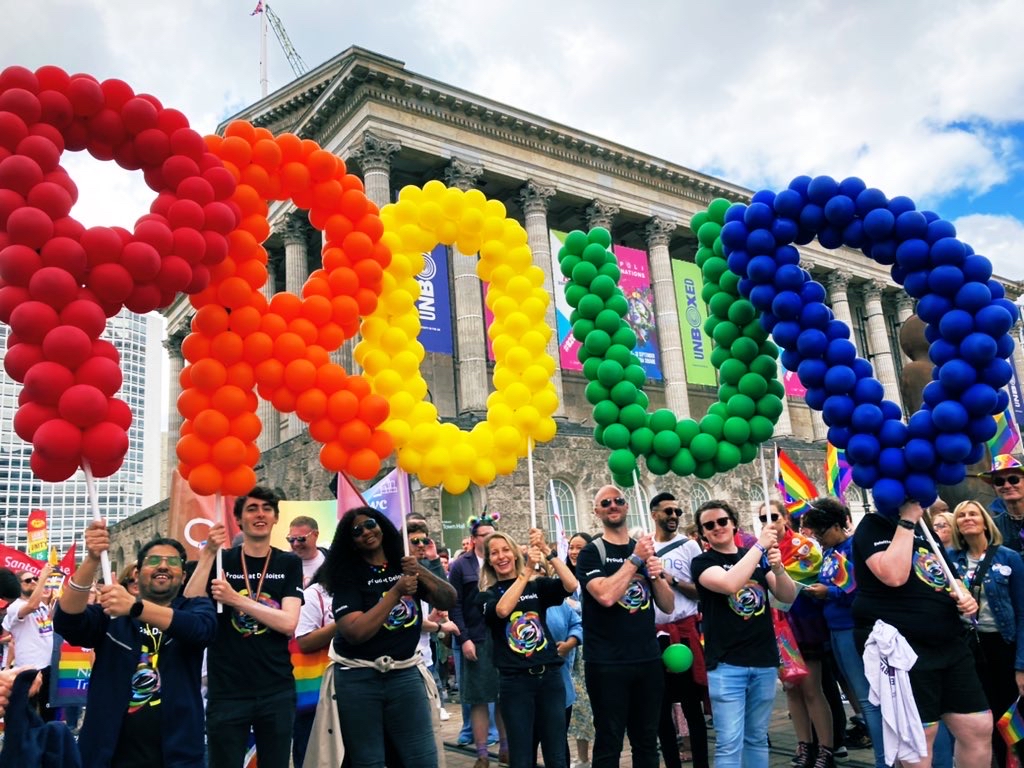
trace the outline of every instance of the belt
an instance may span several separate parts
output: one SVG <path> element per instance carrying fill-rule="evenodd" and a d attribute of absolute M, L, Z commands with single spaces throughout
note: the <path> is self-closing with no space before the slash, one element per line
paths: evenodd
<path fill-rule="evenodd" d="M 526 673 L 532 676 L 539 676 L 544 675 L 550 665 L 540 665 L 538 666 L 529 668 L 526 670 Z"/>

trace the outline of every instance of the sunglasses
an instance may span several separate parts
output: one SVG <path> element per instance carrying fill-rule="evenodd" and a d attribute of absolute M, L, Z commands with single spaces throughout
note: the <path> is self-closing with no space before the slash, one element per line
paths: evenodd
<path fill-rule="evenodd" d="M 1022 479 L 1020 475 L 1012 475 L 1005 477 L 997 476 L 993 478 L 992 482 L 995 487 L 1001 487 L 1007 483 L 1014 486 L 1020 484 Z"/>
<path fill-rule="evenodd" d="M 137 583 L 135 579 L 129 579 L 122 583 L 126 586 L 129 586 Z"/>
<path fill-rule="evenodd" d="M 36 577 L 32 576 L 21 580 L 21 583 L 26 584 L 36 582 L 38 582 L 38 577 Z"/>
<path fill-rule="evenodd" d="M 172 556 L 148 555 L 143 561 L 143 566 L 158 567 L 164 563 L 173 568 L 177 568 L 182 566 L 182 558 L 177 555 Z"/>
<path fill-rule="evenodd" d="M 601 500 L 599 504 L 601 508 L 606 509 L 610 507 L 613 503 L 617 506 L 625 506 L 626 502 L 625 498 L 621 497 L 616 497 L 614 498 L 606 498 Z"/>
<path fill-rule="evenodd" d="M 303 544 L 307 542 L 307 535 L 303 535 L 299 536 L 286 536 L 286 540 L 290 545 L 297 543 Z"/>
<path fill-rule="evenodd" d="M 774 512 L 770 514 L 770 518 L 772 522 L 777 521 L 781 517 L 779 513 Z M 764 523 L 768 522 L 768 516 L 764 515 L 759 515 L 759 520 Z"/>
<path fill-rule="evenodd" d="M 355 537 L 359 537 L 366 531 L 371 531 L 377 529 L 379 526 L 377 520 L 370 518 L 352 527 L 352 535 Z"/>
<path fill-rule="evenodd" d="M 683 514 L 683 509 L 676 507 L 670 507 L 659 510 L 663 513 L 670 516 L 674 516 L 681 517 Z"/>
<path fill-rule="evenodd" d="M 425 546 L 431 544 L 431 539 L 428 537 L 423 537 L 419 538 L 411 538 L 410 543 L 414 546 Z"/>
<path fill-rule="evenodd" d="M 701 524 L 704 530 L 709 531 L 714 530 L 716 526 L 719 527 L 724 528 L 728 527 L 731 522 L 730 517 L 722 517 L 715 520 L 706 521 Z"/>

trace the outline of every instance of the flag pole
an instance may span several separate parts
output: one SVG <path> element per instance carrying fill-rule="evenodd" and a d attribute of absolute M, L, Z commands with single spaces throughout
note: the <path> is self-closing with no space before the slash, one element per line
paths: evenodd
<path fill-rule="evenodd" d="M 635 467 L 633 470 L 634 488 L 637 504 L 637 508 L 638 512 L 641 516 L 641 527 L 645 534 L 651 533 L 648 516 L 643 508 L 638 471 Z"/>
<path fill-rule="evenodd" d="M 928 542 L 939 563 L 944 575 L 949 583 L 952 591 L 958 600 L 962 600 L 965 596 L 959 582 L 955 577 L 947 562 L 943 552 L 928 526 L 922 518 L 920 525 L 924 535 Z"/>
<path fill-rule="evenodd" d="M 215 493 L 215 510 L 216 518 L 215 523 L 223 523 L 225 516 L 223 506 L 222 492 L 218 489 Z M 223 563 L 223 546 L 217 548 L 216 557 L 216 570 L 217 578 L 223 580 L 224 576 Z M 216 607 L 217 613 L 223 613 L 223 603 L 217 600 Z"/>
<path fill-rule="evenodd" d="M 766 516 L 770 518 L 770 493 L 768 480 L 767 465 L 765 454 L 765 444 L 762 443 L 760 453 L 760 463 L 762 486 Z M 752 523 L 752 527 L 756 536 L 759 537 L 761 532 L 761 523 L 759 515 L 755 513 Z"/>
<path fill-rule="evenodd" d="M 528 473 L 530 502 L 531 524 L 531 528 L 537 528 L 537 515 L 533 453 L 534 442 L 532 438 L 528 438 Z"/>

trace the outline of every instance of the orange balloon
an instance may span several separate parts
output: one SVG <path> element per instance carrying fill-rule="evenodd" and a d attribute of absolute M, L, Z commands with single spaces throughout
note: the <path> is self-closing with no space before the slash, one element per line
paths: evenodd
<path fill-rule="evenodd" d="M 177 407 L 180 414 L 186 419 L 193 419 L 201 412 L 210 407 L 210 397 L 202 391 L 194 388 L 190 388 L 182 391 L 177 400 Z"/>
<path fill-rule="evenodd" d="M 311 179 L 315 182 L 322 182 L 332 178 L 338 168 L 338 158 L 329 152 L 318 147 L 311 152 L 306 159 L 306 163 L 309 169 Z"/>
<path fill-rule="evenodd" d="M 345 387 L 347 379 L 347 373 L 343 368 L 337 365 L 320 366 L 317 371 L 316 384 L 319 389 L 323 390 L 326 394 L 330 395 L 340 390 Z"/>
<path fill-rule="evenodd" d="M 181 437 L 178 441 L 176 447 L 176 453 L 179 460 L 184 463 L 194 466 L 209 461 L 210 453 L 210 445 L 194 434 L 189 434 Z"/>
<path fill-rule="evenodd" d="M 350 263 L 344 252 L 341 248 L 334 246 L 326 246 L 322 253 L 322 260 L 325 271 L 329 273 L 340 267 L 349 267 Z"/>
<path fill-rule="evenodd" d="M 243 217 L 252 214 L 258 214 L 267 215 L 268 209 L 265 199 L 253 188 L 244 184 L 238 186 L 235 193 L 232 198 L 232 202 L 238 205 Z"/>
<path fill-rule="evenodd" d="M 297 359 L 291 361 L 285 366 L 284 377 L 285 386 L 297 395 L 309 389 L 314 385 L 316 378 L 316 368 L 310 361 L 303 359 Z"/>
<path fill-rule="evenodd" d="M 211 459 L 213 464 L 223 471 L 229 471 L 243 463 L 246 455 L 246 445 L 238 438 L 228 434 L 214 444 L 211 451 Z"/>
<path fill-rule="evenodd" d="M 347 465 L 350 454 L 338 441 L 331 441 L 324 444 L 320 452 L 320 460 L 322 465 L 330 471 L 335 472 L 342 471 Z"/>
<path fill-rule="evenodd" d="M 210 338 L 202 334 L 191 333 L 183 340 L 181 348 L 182 354 L 185 360 L 193 363 L 196 361 L 209 357 L 210 353 Z"/>
<path fill-rule="evenodd" d="M 279 292 L 272 297 L 270 303 L 269 311 L 274 314 L 280 315 L 286 322 L 290 322 L 300 315 L 302 299 L 294 294 Z"/>
<path fill-rule="evenodd" d="M 373 247 L 373 243 L 367 235 L 357 230 L 355 230 L 345 237 L 342 246 L 352 261 L 356 263 L 366 259 L 372 259 Z"/>
<path fill-rule="evenodd" d="M 265 333 L 269 335 L 271 339 L 275 339 L 282 333 L 287 330 L 287 321 L 278 314 L 268 309 L 261 322 L 261 330 Z"/>
<path fill-rule="evenodd" d="M 223 473 L 222 479 L 223 493 L 235 496 L 244 496 L 257 485 L 257 480 L 256 475 L 251 466 L 240 466 L 230 471 Z"/>
<path fill-rule="evenodd" d="M 282 184 L 282 189 L 286 195 L 295 198 L 301 195 L 301 192 L 309 188 L 311 180 L 309 169 L 306 165 L 300 162 L 286 162 L 281 169 L 280 176 Z"/>
<path fill-rule="evenodd" d="M 340 182 L 333 180 L 322 181 L 314 185 L 313 190 L 313 197 L 315 209 L 323 209 L 321 215 L 327 214 L 331 211 L 336 210 L 340 205 L 344 192 L 343 188 Z"/>
<path fill-rule="evenodd" d="M 340 325 L 339 325 L 332 320 L 318 328 L 318 332 L 317 343 L 324 348 L 334 350 L 339 348 L 346 339 L 346 335 Z"/>
<path fill-rule="evenodd" d="M 282 153 L 282 162 L 288 162 L 300 160 L 302 156 L 302 146 L 301 141 L 295 134 L 289 133 L 284 133 L 275 137 L 276 142 L 280 148 Z"/>
<path fill-rule="evenodd" d="M 208 305 L 199 309 L 192 319 L 192 330 L 198 333 L 202 333 L 211 338 L 221 332 L 227 330 L 229 322 L 229 316 L 227 310 L 223 307 L 215 305 Z"/>
<path fill-rule="evenodd" d="M 276 142 L 270 139 L 261 139 L 254 144 L 252 150 L 252 158 L 254 163 L 257 163 L 269 171 L 277 170 L 281 163 L 282 159 L 282 150 Z"/>
<path fill-rule="evenodd" d="M 221 362 L 225 365 L 231 365 L 241 360 L 243 353 L 243 340 L 238 334 L 231 331 L 224 331 L 213 338 L 211 345 L 211 353 L 213 357 Z"/>
<path fill-rule="evenodd" d="M 211 357 L 195 362 L 191 367 L 191 378 L 194 386 L 208 391 L 214 390 L 226 383 L 227 375 L 225 366 L 220 360 Z"/>
<path fill-rule="evenodd" d="M 305 359 L 312 363 L 317 369 L 331 364 L 330 356 L 326 349 L 315 344 L 307 346 Z"/>
<path fill-rule="evenodd" d="M 303 338 L 289 330 L 279 336 L 274 341 L 274 357 L 280 361 L 286 364 L 291 361 L 302 357 L 306 344 Z"/>
<path fill-rule="evenodd" d="M 253 286 L 243 278 L 239 276 L 232 276 L 225 279 L 220 285 L 217 294 L 217 298 L 226 306 L 233 309 L 244 306 L 248 303 L 250 294 L 253 290 Z"/>
<path fill-rule="evenodd" d="M 226 372 L 226 383 L 246 391 L 251 391 L 255 384 L 255 376 L 252 365 L 246 361 L 242 361 L 227 367 Z"/>
<path fill-rule="evenodd" d="M 313 326 L 314 333 L 320 327 L 332 320 L 332 306 L 330 300 L 324 295 L 307 295 L 303 303 L 301 310 L 302 317 L 310 322 Z M 330 288 L 326 281 L 322 281 L 325 287 Z"/>
<path fill-rule="evenodd" d="M 275 409 L 281 413 L 290 413 L 295 411 L 295 403 L 296 397 L 290 390 L 285 387 L 281 387 L 272 394 L 270 400 Z"/>
<path fill-rule="evenodd" d="M 275 358 L 270 358 L 258 364 L 257 364 L 254 370 L 256 376 L 257 384 L 265 388 L 273 390 L 281 386 L 283 382 L 284 372 L 284 364 L 279 360 Z"/>
<path fill-rule="evenodd" d="M 192 387 L 191 374 L 191 365 L 187 364 L 182 369 L 179 375 L 179 386 L 182 391 L 186 390 Z"/>
<path fill-rule="evenodd" d="M 255 164 L 249 164 L 240 170 L 239 178 L 239 182 L 250 187 L 263 197 L 270 197 L 269 193 L 271 186 L 271 177 L 266 168 L 261 165 Z"/>
<path fill-rule="evenodd" d="M 246 453 L 245 464 L 250 467 L 254 467 L 260 459 L 260 451 L 258 447 L 255 443 L 250 442 L 246 447 Z"/>
<path fill-rule="evenodd" d="M 365 447 L 369 442 L 371 431 L 370 427 L 364 422 L 358 419 L 354 419 L 342 425 L 339 429 L 339 440 L 343 446 L 350 450 L 355 450 Z"/>
<path fill-rule="evenodd" d="M 256 440 L 262 431 L 262 427 L 259 419 L 255 413 L 249 412 L 240 414 L 231 420 L 229 433 L 246 443 L 251 443 Z"/>
<path fill-rule="evenodd" d="M 358 479 L 363 480 L 370 480 L 379 472 L 381 464 L 380 457 L 372 450 L 365 448 L 353 452 L 348 463 L 349 470 L 352 475 Z"/>
<path fill-rule="evenodd" d="M 318 418 L 309 422 L 309 432 L 311 437 L 319 443 L 326 443 L 337 439 L 338 429 L 337 425 L 330 418 Z"/>
<path fill-rule="evenodd" d="M 308 320 L 302 317 L 297 317 L 289 322 L 289 331 L 299 337 L 305 345 L 311 344 L 315 342 L 318 334 L 316 326 Z"/>
<path fill-rule="evenodd" d="M 224 137 L 237 137 L 243 140 L 247 144 L 252 144 L 256 139 L 256 129 L 250 122 L 243 120 L 234 120 L 229 123 L 225 130 Z"/>
<path fill-rule="evenodd" d="M 197 494 L 204 495 L 214 495 L 217 491 L 222 489 L 222 473 L 214 466 L 210 463 L 204 463 L 192 468 L 187 477 L 190 486 Z"/>
<path fill-rule="evenodd" d="M 273 353 L 273 339 L 265 333 L 258 331 L 246 336 L 243 341 L 243 359 L 248 363 L 254 365 L 258 364 L 271 357 Z"/>
<path fill-rule="evenodd" d="M 374 394 L 370 394 L 363 398 L 360 402 L 358 413 L 360 418 L 368 424 L 373 427 L 379 426 L 387 417 L 389 413 L 389 406 L 387 401 L 384 397 Z"/>
<path fill-rule="evenodd" d="M 305 317 L 306 309 L 306 304 L 311 297 L 319 298 L 324 300 L 329 306 L 331 295 L 331 287 L 329 281 L 325 278 L 313 273 L 304 285 L 302 290 L 304 299 L 302 312 Z M 317 271 L 322 273 L 322 270 Z"/>
<path fill-rule="evenodd" d="M 366 397 L 370 394 L 370 385 L 366 380 L 360 377 L 349 377 L 348 382 L 348 389 L 360 400 Z"/>
<path fill-rule="evenodd" d="M 339 213 L 328 218 L 326 225 L 323 231 L 327 236 L 328 242 L 333 245 L 340 245 L 348 234 L 353 231 L 354 227 L 353 222 L 346 216 Z"/>
<path fill-rule="evenodd" d="M 228 434 L 230 424 L 228 419 L 225 415 L 214 409 L 206 409 L 198 414 L 193 423 L 195 434 L 200 438 L 212 444 L 224 437 Z"/>
<path fill-rule="evenodd" d="M 308 423 L 312 422 L 323 417 L 327 410 L 327 395 L 321 390 L 315 388 L 311 388 L 297 394 L 295 411 L 299 418 Z"/>
<path fill-rule="evenodd" d="M 382 459 L 390 455 L 394 449 L 394 442 L 391 434 L 382 430 L 377 430 L 372 433 L 368 446 L 376 455 Z"/>
<path fill-rule="evenodd" d="M 261 318 L 261 313 L 255 307 L 249 306 L 244 306 L 232 311 L 229 317 L 229 322 L 228 327 L 243 338 L 259 330 Z"/>
<path fill-rule="evenodd" d="M 223 413 L 229 420 L 234 418 L 247 410 L 247 401 L 246 392 L 238 386 L 226 385 L 217 390 L 211 398 L 211 407 Z"/>
<path fill-rule="evenodd" d="M 251 143 L 247 140 L 237 136 L 226 136 L 218 151 L 219 156 L 223 159 L 234 164 L 240 168 L 250 162 L 252 157 L 252 148 Z"/>

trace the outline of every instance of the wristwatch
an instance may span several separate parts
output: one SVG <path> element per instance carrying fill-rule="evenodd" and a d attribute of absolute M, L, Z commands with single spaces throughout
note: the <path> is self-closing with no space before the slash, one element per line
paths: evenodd
<path fill-rule="evenodd" d="M 630 563 L 631 563 L 639 570 L 644 567 L 644 560 L 635 554 L 631 554 L 628 559 Z"/>
<path fill-rule="evenodd" d="M 129 610 L 128 615 L 133 618 L 138 618 L 143 611 L 144 607 L 143 600 L 140 598 L 136 598 L 136 600 Z"/>
<path fill-rule="evenodd" d="M 557 551 L 553 550 L 552 549 L 545 557 L 546 560 L 550 561 L 556 558 L 558 555 Z"/>

